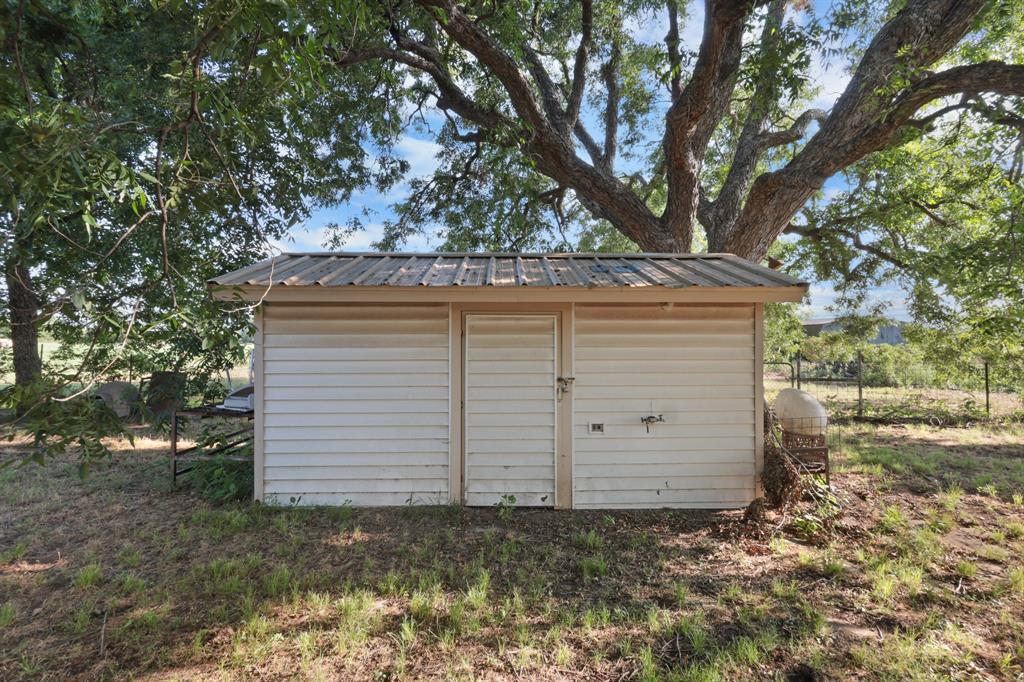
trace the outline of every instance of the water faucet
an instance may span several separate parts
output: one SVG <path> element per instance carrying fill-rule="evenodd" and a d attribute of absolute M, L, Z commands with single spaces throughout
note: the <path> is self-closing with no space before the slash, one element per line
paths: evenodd
<path fill-rule="evenodd" d="M 641 418 L 641 421 L 645 424 L 648 434 L 650 431 L 650 425 L 656 423 L 661 422 L 665 422 L 664 416 L 660 414 L 658 415 L 649 415 Z"/>

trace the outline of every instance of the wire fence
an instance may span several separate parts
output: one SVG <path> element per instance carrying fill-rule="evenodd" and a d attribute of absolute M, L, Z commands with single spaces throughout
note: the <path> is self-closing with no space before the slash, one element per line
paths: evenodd
<path fill-rule="evenodd" d="M 764 377 L 766 397 L 770 402 L 782 388 L 799 388 L 815 396 L 835 418 L 853 418 L 873 421 L 951 423 L 984 419 L 1024 420 L 1024 393 L 1000 384 L 997 366 L 981 361 L 975 369 L 954 380 L 924 363 L 899 365 L 897 373 L 890 367 L 882 367 L 859 354 L 853 360 L 813 361 L 798 357 L 789 362 L 764 362 Z"/>

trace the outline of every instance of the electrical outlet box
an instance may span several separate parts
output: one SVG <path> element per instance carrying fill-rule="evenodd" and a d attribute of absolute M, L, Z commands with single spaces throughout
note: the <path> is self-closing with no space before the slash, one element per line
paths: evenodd
<path fill-rule="evenodd" d="M 604 423 L 591 422 L 589 425 L 589 432 L 593 434 L 603 434 L 605 431 L 604 427 Z"/>

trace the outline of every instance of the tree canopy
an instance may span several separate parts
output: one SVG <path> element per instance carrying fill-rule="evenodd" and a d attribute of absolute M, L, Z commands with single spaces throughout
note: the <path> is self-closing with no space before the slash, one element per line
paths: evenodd
<path fill-rule="evenodd" d="M 444 150 L 442 165 L 403 206 L 387 243 L 399 243 L 410 226 L 442 220 L 455 237 L 471 237 L 479 224 L 508 225 L 502 238 L 512 241 L 545 207 L 556 226 L 572 219 L 605 221 L 643 250 L 689 251 L 699 230 L 710 249 L 760 259 L 827 179 L 866 157 L 924 135 L 956 110 L 996 119 L 1006 97 L 1024 95 L 1024 66 L 996 60 L 1019 52 L 1020 7 L 1013 3 L 912 1 L 895 3 L 841 2 L 820 18 L 808 3 L 715 1 L 704 2 L 702 39 L 692 52 L 679 39 L 688 8 L 675 2 L 525 2 L 464 4 L 424 0 L 387 4 L 353 5 L 345 20 L 333 24 L 311 14 L 301 40 L 347 71 L 397 74 L 408 106 L 419 112 L 436 108 L 447 120 L 435 133 Z M 812 54 L 849 62 L 850 82 L 829 112 L 806 105 L 813 87 Z M 664 22 L 664 41 L 640 41 L 637 27 Z M 450 203 L 476 209 L 449 216 Z"/>

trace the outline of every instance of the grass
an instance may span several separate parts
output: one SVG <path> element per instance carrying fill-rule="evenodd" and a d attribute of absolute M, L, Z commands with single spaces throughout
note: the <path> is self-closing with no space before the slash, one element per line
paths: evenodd
<path fill-rule="evenodd" d="M 72 583 L 76 588 L 90 588 L 95 586 L 103 579 L 103 572 L 102 568 L 99 564 L 94 562 L 81 567 L 75 574 Z"/>
<path fill-rule="evenodd" d="M 943 423 L 957 423 L 965 418 L 972 421 L 985 416 L 984 409 L 984 390 L 972 391 L 953 389 L 905 387 L 882 387 L 864 386 L 863 391 L 865 416 L 915 420 L 931 423 L 937 420 Z M 801 387 L 816 396 L 826 407 L 832 415 L 852 416 L 857 413 L 858 393 L 856 384 L 820 383 L 806 380 Z M 1004 418 L 1018 415 L 1024 406 L 1019 394 L 993 391 L 990 396 L 992 417 Z M 768 376 L 765 381 L 766 395 L 771 399 L 779 390 L 790 387 L 788 377 Z"/>
<path fill-rule="evenodd" d="M 124 567 L 133 568 L 138 567 L 141 561 L 141 553 L 135 548 L 131 546 L 126 546 L 118 553 L 117 558 L 118 563 Z"/>
<path fill-rule="evenodd" d="M 584 533 L 580 533 L 575 536 L 575 542 L 581 547 L 590 550 L 600 550 L 604 545 L 604 540 L 596 530 L 592 529 Z"/>
<path fill-rule="evenodd" d="M 1018 424 L 996 425 L 989 427 L 961 428 L 941 428 L 917 425 L 893 427 L 852 426 L 844 427 L 842 439 L 843 457 L 834 467 L 841 471 L 875 476 L 885 484 L 897 479 L 933 490 L 935 481 L 939 482 L 940 488 L 934 491 L 941 507 L 952 514 L 968 490 L 979 496 L 999 499 L 1014 504 L 1018 496 L 1024 495 L 1024 460 L 1014 456 L 1024 442 L 1024 426 Z M 978 456 L 978 452 L 993 452 L 996 456 Z"/>
<path fill-rule="evenodd" d="M 896 633 L 884 639 L 880 645 L 860 644 L 851 649 L 852 660 L 859 668 L 872 671 L 879 679 L 928 679 L 921 676 L 924 670 L 943 670 L 949 672 L 966 669 L 971 663 L 971 655 L 950 641 L 952 632 L 935 629 L 924 629 Z"/>
<path fill-rule="evenodd" d="M 1007 538 L 1018 540 L 1024 538 L 1024 522 L 1015 520 L 1008 520 L 1003 523 L 1003 529 Z"/>
<path fill-rule="evenodd" d="M 883 513 L 878 525 L 880 531 L 884 533 L 891 534 L 900 530 L 907 524 L 901 509 L 898 505 L 886 505 L 883 509 Z"/>
<path fill-rule="evenodd" d="M 954 571 L 956 575 L 966 579 L 973 579 L 977 574 L 978 567 L 976 563 L 967 560 L 957 561 L 954 567 Z"/>
<path fill-rule="evenodd" d="M 824 679 L 920 679 L 925 670 L 942 679 L 1011 678 L 1024 668 L 1024 635 L 1014 615 L 1024 610 L 1024 526 L 1015 492 L 1024 491 L 1018 453 L 1024 432 L 1014 427 L 956 429 L 844 427 L 845 451 L 834 459 L 834 482 L 845 506 L 837 538 L 816 544 L 790 533 L 762 539 L 739 535 L 741 511 L 542 511 L 512 505 L 481 510 L 453 507 L 274 509 L 251 505 L 212 507 L 185 490 L 169 489 L 161 441 L 141 439 L 143 452 L 121 449 L 117 459 L 80 481 L 71 459 L 0 472 L 0 493 L 18 501 L 0 512 L 0 679 L 63 678 L 266 679 L 562 679 L 712 680 L 797 678 L 808 673 Z M 128 496 L 136 513 L 114 514 Z"/>
<path fill-rule="evenodd" d="M 598 554 L 593 556 L 584 557 L 580 559 L 580 567 L 583 579 L 586 583 L 606 575 L 608 570 L 607 563 L 603 555 Z"/>
<path fill-rule="evenodd" d="M 0 564 L 10 564 L 16 562 L 26 553 L 28 546 L 26 542 L 19 542 L 12 546 L 11 548 L 0 553 Z"/>

